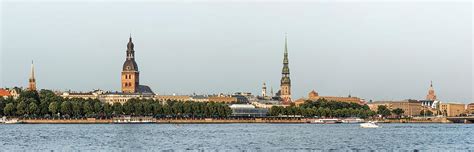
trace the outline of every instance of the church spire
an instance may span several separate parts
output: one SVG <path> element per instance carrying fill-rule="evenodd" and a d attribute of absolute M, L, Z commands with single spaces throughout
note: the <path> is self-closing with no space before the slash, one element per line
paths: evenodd
<path fill-rule="evenodd" d="M 34 63 L 32 59 L 31 64 L 31 68 L 30 75 L 30 79 L 35 79 L 34 76 Z"/>
<path fill-rule="evenodd" d="M 290 73 L 288 56 L 287 37 L 286 32 L 285 35 L 285 40 L 284 55 L 283 64 L 281 81 L 279 93 L 281 99 L 284 104 L 289 104 L 291 101 L 291 86 Z"/>
<path fill-rule="evenodd" d="M 126 52 L 127 56 L 127 60 L 134 60 L 134 45 L 132 41 L 131 32 L 130 34 L 129 41 L 127 45 L 127 50 Z"/>
<path fill-rule="evenodd" d="M 289 62 L 288 60 L 288 56 L 287 41 L 287 36 L 285 32 L 285 42 L 284 55 L 284 59 L 283 63 L 286 64 L 290 63 Z"/>
<path fill-rule="evenodd" d="M 31 63 L 31 68 L 29 81 L 29 85 L 28 89 L 32 91 L 35 91 L 36 89 L 36 84 L 34 70 L 34 66 L 33 59 Z"/>

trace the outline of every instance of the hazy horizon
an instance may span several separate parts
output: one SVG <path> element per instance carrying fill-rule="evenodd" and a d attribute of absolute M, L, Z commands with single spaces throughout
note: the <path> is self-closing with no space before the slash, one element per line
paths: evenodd
<path fill-rule="evenodd" d="M 350 94 L 368 100 L 387 100 L 424 99 L 431 81 L 433 81 L 436 94 L 441 101 L 473 103 L 472 5 L 470 1 L 444 2 L 407 1 L 373 2 L 347 2 L 343 1 L 293 2 L 173 2 L 169 1 L 155 2 L 142 1 L 136 2 L 24 2 L 2 1 L 0 87 L 27 86 L 31 60 L 35 61 L 35 73 L 38 89 L 89 91 L 96 89 L 120 91 L 120 77 L 129 35 L 131 32 L 135 48 L 136 59 L 140 73 L 140 84 L 150 86 L 156 94 L 209 94 L 243 92 L 251 92 L 258 96 L 263 83 L 267 84 L 269 94 L 271 86 L 277 92 L 280 83 L 285 34 L 288 33 L 289 62 L 292 84 L 293 100 L 306 96 L 313 88 L 322 96 L 346 96 Z"/>

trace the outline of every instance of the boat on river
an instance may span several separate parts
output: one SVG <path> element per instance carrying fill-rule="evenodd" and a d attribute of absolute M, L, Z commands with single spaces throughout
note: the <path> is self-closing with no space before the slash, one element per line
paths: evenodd
<path fill-rule="evenodd" d="M 363 128 L 379 128 L 379 126 L 377 122 L 369 121 L 370 122 L 360 124 L 360 127 Z"/>
<path fill-rule="evenodd" d="M 17 124 L 22 122 L 20 121 L 16 118 L 8 119 L 4 116 L 4 118 L 3 116 L 1 120 L 0 118 L 0 123 L 3 124 Z"/>

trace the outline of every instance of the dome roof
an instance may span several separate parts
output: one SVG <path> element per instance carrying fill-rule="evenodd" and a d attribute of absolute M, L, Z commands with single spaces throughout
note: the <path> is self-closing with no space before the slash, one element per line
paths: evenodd
<path fill-rule="evenodd" d="M 136 62 L 133 60 L 126 60 L 123 65 L 123 71 L 138 71 L 138 67 Z"/>
<path fill-rule="evenodd" d="M 319 96 L 319 94 L 314 90 L 312 90 L 308 95 L 309 98 L 314 98 Z"/>

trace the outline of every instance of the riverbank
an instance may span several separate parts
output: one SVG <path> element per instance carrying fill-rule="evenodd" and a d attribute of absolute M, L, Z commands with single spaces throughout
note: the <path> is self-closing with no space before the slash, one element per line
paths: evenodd
<path fill-rule="evenodd" d="M 318 119 L 310 118 L 193 118 L 146 118 L 147 120 L 151 120 L 147 123 L 168 124 L 208 124 L 231 123 L 309 123 L 313 122 Z M 83 119 L 18 119 L 19 123 L 32 124 L 109 124 L 116 123 L 117 118 L 111 119 L 81 118 Z M 373 120 L 365 120 L 368 121 L 377 121 L 381 123 L 453 123 L 445 118 L 439 118 L 437 119 L 395 119 Z M 139 121 L 134 123 L 140 123 Z"/>

